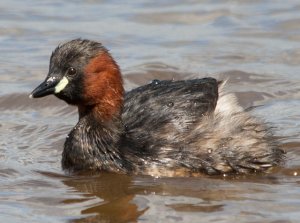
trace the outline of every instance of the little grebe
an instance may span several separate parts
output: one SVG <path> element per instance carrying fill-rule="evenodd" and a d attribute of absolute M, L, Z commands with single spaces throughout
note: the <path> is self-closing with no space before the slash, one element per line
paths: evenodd
<path fill-rule="evenodd" d="M 151 83 L 137 88 L 125 94 L 119 67 L 106 49 L 100 43 L 88 40 L 76 39 L 58 46 L 51 55 L 50 61 L 49 72 L 45 80 L 31 93 L 30 97 L 37 98 L 52 94 L 72 105 L 78 106 L 79 120 L 66 139 L 62 156 L 62 168 L 69 171 L 94 170 L 136 174 L 147 174 L 155 176 L 188 176 L 200 173 L 214 174 L 262 172 L 281 163 L 284 157 L 283 152 L 267 127 L 251 116 L 237 104 L 236 98 L 231 94 L 224 92 L 224 84 L 212 78 L 176 81 L 163 81 L 155 80 Z"/>

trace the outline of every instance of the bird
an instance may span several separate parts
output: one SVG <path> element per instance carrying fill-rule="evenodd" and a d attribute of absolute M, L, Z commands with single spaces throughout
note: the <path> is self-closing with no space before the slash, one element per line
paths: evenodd
<path fill-rule="evenodd" d="M 79 118 L 78 122 L 67 136 L 62 154 L 62 169 L 69 173 L 76 173 L 84 171 L 101 172 L 108 172 L 133 175 L 149 175 L 157 177 L 165 177 L 263 173 L 270 171 L 274 167 L 282 165 L 285 155 L 269 127 L 262 121 L 253 116 L 238 104 L 235 95 L 227 90 L 226 81 L 219 81 L 211 77 L 186 80 L 154 80 L 147 84 L 125 92 L 120 68 L 108 50 L 99 42 L 91 40 L 78 38 L 63 43 L 57 46 L 51 55 L 50 60 L 49 71 L 44 81 L 32 91 L 29 98 L 40 98 L 51 94 L 71 105 L 77 106 Z"/>

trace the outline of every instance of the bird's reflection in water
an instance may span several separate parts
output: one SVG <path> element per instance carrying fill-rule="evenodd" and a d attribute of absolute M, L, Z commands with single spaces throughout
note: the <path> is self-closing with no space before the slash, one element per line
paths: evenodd
<path fill-rule="evenodd" d="M 196 222 L 187 220 L 193 217 L 196 219 L 203 218 L 203 213 L 226 213 L 231 205 L 235 205 L 236 202 L 249 201 L 249 196 L 251 196 L 251 201 L 256 200 L 266 201 L 271 198 L 269 196 L 261 197 L 261 192 L 266 190 L 271 185 L 276 185 L 281 184 L 277 176 L 281 173 L 276 172 L 266 175 L 238 175 L 222 177 L 218 176 L 210 176 L 183 178 L 155 178 L 148 176 L 131 176 L 120 174 L 115 174 L 103 173 L 96 175 L 85 173 L 78 175 L 68 176 L 46 172 L 42 172 L 42 175 L 56 179 L 60 179 L 68 189 L 69 193 L 66 194 L 67 199 L 61 198 L 64 208 L 71 207 L 81 211 L 81 215 L 71 215 L 73 219 L 69 221 L 82 223 L 87 222 L 106 222 L 121 223 L 142 221 L 157 222 L 162 219 L 167 219 L 170 217 L 181 219 L 182 215 L 187 222 Z"/>
<path fill-rule="evenodd" d="M 71 187 L 80 192 L 84 194 L 88 199 L 93 196 L 100 198 L 100 202 L 83 210 L 81 213 L 86 216 L 80 219 L 74 220 L 71 222 L 112 222 L 116 223 L 121 222 L 136 222 L 139 216 L 143 214 L 147 209 L 139 210 L 137 205 L 132 201 L 135 195 L 139 191 L 136 191 L 130 187 L 132 181 L 132 177 L 125 175 L 103 173 L 103 174 L 96 176 L 79 176 L 75 178 L 73 177 L 69 179 L 63 181 L 67 186 Z M 65 203 L 75 202 L 79 202 L 79 200 L 64 200 Z M 85 200 L 80 200 L 81 202 Z"/>

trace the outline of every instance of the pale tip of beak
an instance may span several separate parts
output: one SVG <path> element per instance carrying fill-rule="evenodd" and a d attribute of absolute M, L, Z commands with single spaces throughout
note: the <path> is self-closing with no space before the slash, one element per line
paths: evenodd
<path fill-rule="evenodd" d="M 30 93 L 29 98 L 32 99 L 33 97 L 32 93 L 31 95 Z"/>

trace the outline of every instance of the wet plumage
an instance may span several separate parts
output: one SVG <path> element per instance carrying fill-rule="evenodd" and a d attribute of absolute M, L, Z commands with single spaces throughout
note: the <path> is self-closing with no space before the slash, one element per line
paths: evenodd
<path fill-rule="evenodd" d="M 51 56 L 49 70 L 46 80 L 32 92 L 32 97 L 42 97 L 49 94 L 53 94 L 70 104 L 78 106 L 79 116 L 79 121 L 67 137 L 63 152 L 62 165 L 64 169 L 72 172 L 86 170 L 118 172 L 133 174 L 147 174 L 157 176 L 188 176 L 200 173 L 214 174 L 233 173 L 248 173 L 267 170 L 282 163 L 284 156 L 272 134 L 266 126 L 241 108 L 232 94 L 226 92 L 224 88 L 225 84 L 212 78 L 177 81 L 163 81 L 155 80 L 149 84 L 125 93 L 122 84 L 121 74 L 118 66 L 106 49 L 99 43 L 87 40 L 76 39 L 57 47 Z"/>

